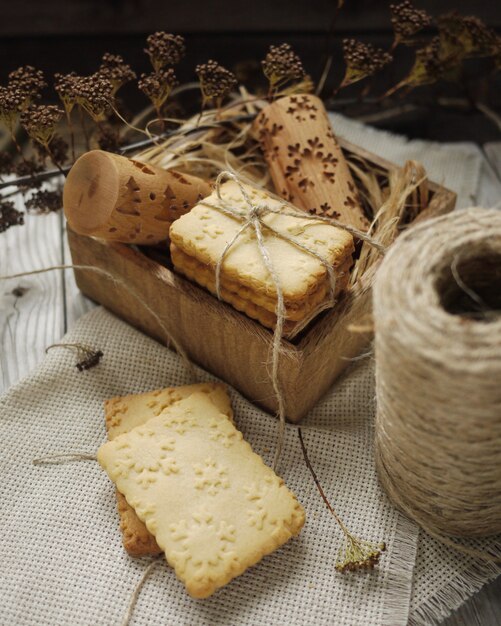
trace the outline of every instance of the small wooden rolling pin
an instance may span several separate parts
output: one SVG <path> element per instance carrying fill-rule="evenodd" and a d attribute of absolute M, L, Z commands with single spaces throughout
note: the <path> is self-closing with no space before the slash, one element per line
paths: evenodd
<path fill-rule="evenodd" d="M 211 186 L 201 179 L 172 170 L 166 171 L 148 164 L 104 151 L 95 150 L 86 153 L 77 160 L 70 171 L 65 184 L 63 196 L 64 211 L 70 227 L 77 233 L 120 242 L 153 245 L 167 240 L 170 224 L 193 207 L 197 202 L 211 193 Z"/>
<path fill-rule="evenodd" d="M 314 95 L 300 94 L 281 98 L 265 107 L 255 120 L 253 129 L 264 153 L 277 193 L 298 207 L 310 213 L 336 219 L 343 223 L 365 231 L 369 224 L 364 212 L 352 177 L 341 149 L 332 131 L 330 122 L 322 101 Z"/>

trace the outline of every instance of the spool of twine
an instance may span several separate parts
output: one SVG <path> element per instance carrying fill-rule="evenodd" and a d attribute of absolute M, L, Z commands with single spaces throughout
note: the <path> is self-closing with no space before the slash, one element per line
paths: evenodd
<path fill-rule="evenodd" d="M 501 533 L 501 211 L 472 208 L 434 219 L 413 228 L 399 238 L 381 264 L 374 287 L 374 307 L 377 409 L 375 442 L 377 468 L 381 483 L 395 505 L 428 531 L 438 536 L 478 537 Z"/>

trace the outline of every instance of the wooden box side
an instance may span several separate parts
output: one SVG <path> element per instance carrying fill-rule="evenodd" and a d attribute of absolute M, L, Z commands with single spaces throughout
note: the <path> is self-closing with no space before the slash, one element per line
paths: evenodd
<path fill-rule="evenodd" d="M 183 348 L 191 360 L 233 386 L 253 402 L 273 413 L 276 409 L 276 401 L 269 374 L 270 349 L 272 333 L 199 287 L 182 278 L 130 246 L 108 242 L 79 235 L 68 229 L 68 237 L 73 264 L 93 266 L 111 273 L 116 280 L 89 270 L 75 269 L 76 282 L 82 292 L 143 332 L 161 342 L 167 344 L 168 338 L 158 321 L 143 305 L 141 300 L 160 317 L 164 326 Z M 293 345 L 283 340 L 280 358 L 280 380 L 287 400 L 287 414 L 290 420 L 297 421 L 304 413 L 302 408 L 298 408 L 295 401 L 296 383 L 301 371 L 301 352 Z M 310 407 L 315 401 L 313 389 L 305 404 Z"/>

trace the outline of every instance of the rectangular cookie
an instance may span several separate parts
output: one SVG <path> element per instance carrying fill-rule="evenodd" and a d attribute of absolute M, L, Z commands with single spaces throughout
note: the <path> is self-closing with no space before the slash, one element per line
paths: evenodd
<path fill-rule="evenodd" d="M 322 288 L 324 296 L 330 295 L 328 272 L 320 257 L 330 265 L 336 273 L 344 271 L 349 267 L 354 246 L 352 236 L 345 231 L 325 223 L 281 213 L 263 213 L 262 221 L 285 237 L 278 235 L 265 226 L 262 228 L 264 243 L 283 292 L 285 308 L 293 312 L 299 302 L 303 307 L 302 317 L 295 321 L 301 321 L 316 307 L 315 296 Z M 242 221 L 208 205 L 216 205 L 219 201 L 215 192 L 173 224 L 170 229 L 171 247 L 174 267 L 180 253 L 196 262 L 214 275 L 216 266 L 227 245 L 241 229 Z M 273 314 L 276 306 L 277 289 L 262 257 L 253 228 L 249 227 L 241 233 L 226 253 L 221 269 L 221 283 L 228 290 L 241 295 L 245 292 L 245 298 L 256 305 L 266 308 Z M 229 181 L 220 186 L 220 193 L 236 211 L 246 214 L 247 206 L 236 183 Z M 244 184 L 253 204 L 280 211 L 281 202 L 272 198 L 263 191 Z M 287 241 L 284 237 L 294 240 L 298 245 Z M 300 249 L 300 245 L 309 250 Z"/>
<path fill-rule="evenodd" d="M 108 435 L 110 440 L 121 434 L 129 431 L 133 428 L 160 414 L 166 407 L 187 397 L 196 392 L 206 393 L 213 403 L 233 422 L 233 415 L 230 401 L 225 385 L 218 383 L 202 383 L 191 385 L 167 388 L 139 394 L 113 398 L 105 401 L 105 419 Z M 162 551 L 156 542 L 154 536 L 149 533 L 146 527 L 137 516 L 134 510 L 127 502 L 123 495 L 117 489 L 116 496 L 124 547 L 129 555 L 136 557 L 159 555 Z"/>
<path fill-rule="evenodd" d="M 220 291 L 222 299 L 249 317 L 257 320 L 264 326 L 273 329 L 276 324 L 275 303 L 270 298 L 267 303 L 264 297 L 253 299 L 248 289 L 239 287 L 237 283 L 221 280 Z M 317 314 L 319 309 L 330 295 L 330 288 L 328 284 L 322 283 L 317 290 L 309 296 L 308 300 L 295 302 L 286 309 L 286 317 L 283 329 L 283 337 L 293 337 L 298 327 L 303 328 L 313 316 Z M 181 252 L 175 245 L 171 245 L 171 256 L 176 269 L 190 279 L 209 290 L 216 295 L 215 278 L 214 271 Z M 349 270 L 351 266 L 351 257 L 338 271 L 335 296 L 345 289 L 349 280 Z"/>
<path fill-rule="evenodd" d="M 205 598 L 282 545 L 301 530 L 305 517 L 304 510 L 282 481 L 244 441 L 242 435 L 205 393 L 194 394 L 166 408 L 160 415 L 102 445 L 97 454 L 98 461 L 155 538 L 166 558 L 193 597 Z"/>

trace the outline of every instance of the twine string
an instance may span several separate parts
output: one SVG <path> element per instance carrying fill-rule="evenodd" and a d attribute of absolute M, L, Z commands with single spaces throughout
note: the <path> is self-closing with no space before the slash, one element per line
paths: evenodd
<path fill-rule="evenodd" d="M 215 190 L 218 202 L 214 204 L 203 200 L 199 204 L 218 210 L 227 216 L 242 222 L 236 233 L 225 245 L 215 266 L 215 285 L 217 298 L 221 300 L 221 275 L 223 264 L 228 254 L 243 233 L 248 229 L 252 229 L 255 235 L 259 252 L 267 271 L 271 277 L 277 296 L 277 302 L 275 312 L 276 320 L 271 347 L 271 380 L 277 403 L 278 429 L 273 465 L 274 471 L 278 469 L 284 441 L 286 418 L 285 400 L 279 378 L 279 366 L 281 345 L 286 314 L 286 310 L 282 284 L 265 243 L 263 229 L 271 232 L 274 236 L 287 242 L 317 259 L 324 267 L 328 275 L 330 299 L 327 306 L 333 306 L 335 302 L 336 284 L 336 276 L 332 264 L 314 249 L 283 233 L 264 220 L 265 216 L 269 214 L 287 215 L 311 221 L 312 225 L 321 222 L 340 228 L 367 242 L 383 254 L 385 248 L 375 240 L 359 230 L 331 219 L 311 215 L 299 210 L 289 203 L 280 198 L 280 207 L 275 208 L 265 204 L 255 204 L 240 179 L 233 172 L 225 170 L 219 173 L 215 182 Z M 221 190 L 222 184 L 229 179 L 236 183 L 246 206 L 243 210 L 224 197 Z"/>
<path fill-rule="evenodd" d="M 441 217 L 415 227 L 399 239 L 379 268 L 374 287 L 374 305 L 377 409 L 375 435 L 375 457 L 380 480 L 393 503 L 430 534 L 447 545 L 467 554 L 490 560 L 500 560 L 500 544 L 485 549 L 460 545 L 453 537 L 486 537 L 501 533 L 501 466 L 499 462 L 501 431 L 499 381 L 501 377 L 501 318 L 499 310 L 495 310 L 499 295 L 499 274 L 495 273 L 501 254 L 501 214 L 495 210 L 472 208 Z M 482 318 L 476 317 L 479 305 L 490 308 Z M 468 295 L 470 302 L 463 310 L 463 293 Z"/>
<path fill-rule="evenodd" d="M 114 284 L 124 289 L 153 317 L 164 333 L 167 347 L 173 346 L 183 362 L 191 379 L 197 381 L 198 377 L 193 364 L 189 358 L 181 343 L 163 321 L 161 317 L 144 301 L 142 295 L 130 284 L 108 271 L 98 267 L 90 265 L 74 264 L 64 264 L 51 266 L 35 270 L 0 276 L 0 280 L 7 280 L 29 276 L 60 270 L 83 270 L 95 273 L 110 279 Z"/>
<path fill-rule="evenodd" d="M 121 626 L 129 626 L 133 613 L 135 607 L 141 591 L 144 585 L 151 574 L 156 565 L 163 561 L 162 556 L 152 561 L 144 571 L 131 596 L 129 602 L 128 606 L 121 623 Z"/>
<path fill-rule="evenodd" d="M 96 454 L 92 454 L 85 452 L 70 452 L 66 453 L 56 453 L 33 459 L 32 463 L 36 466 L 65 464 L 70 462 L 87 461 L 97 461 Z"/>

